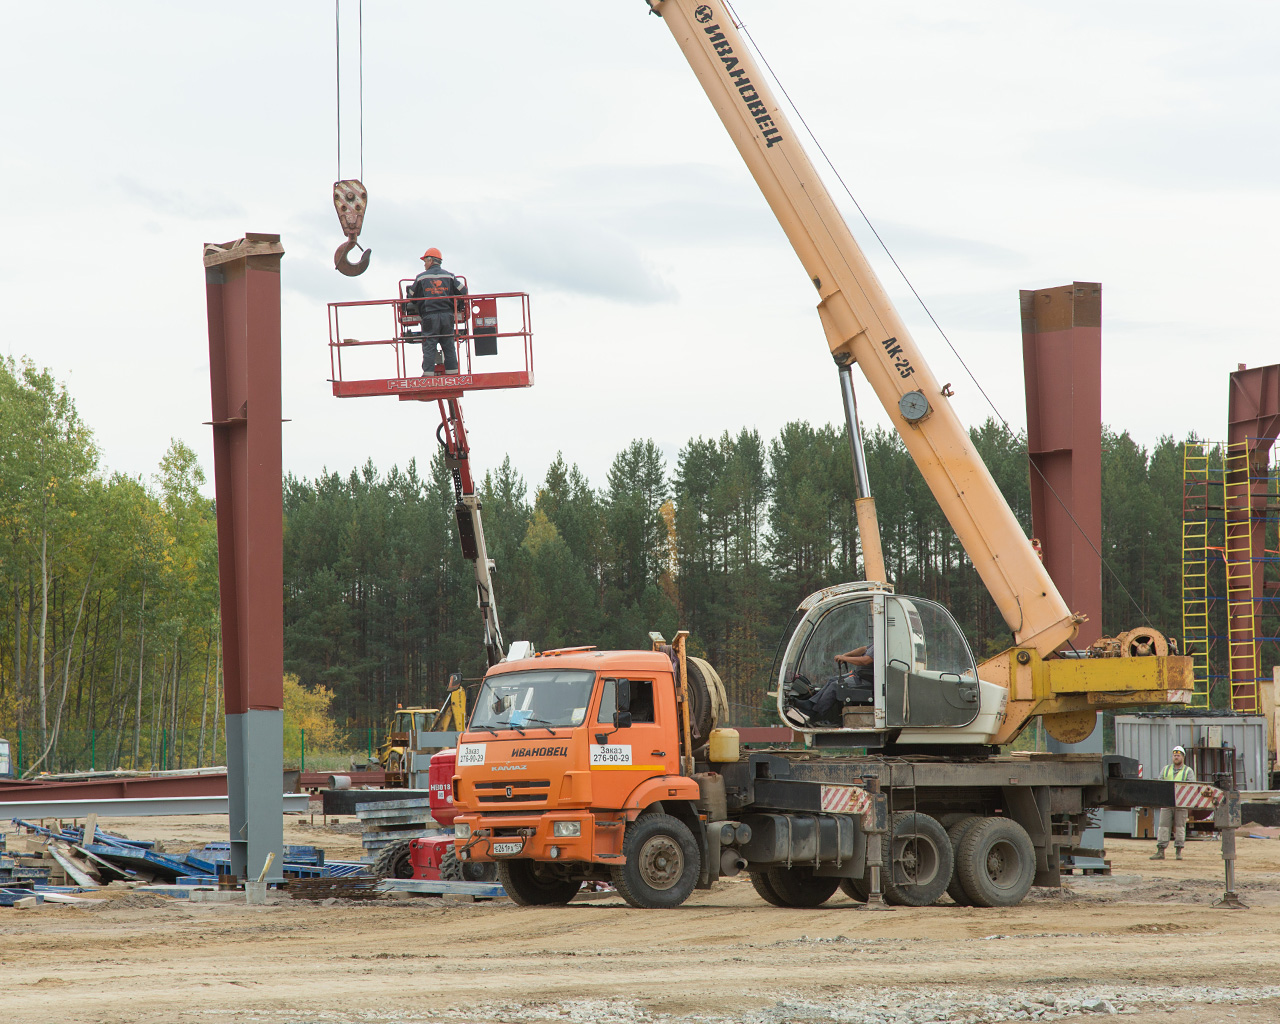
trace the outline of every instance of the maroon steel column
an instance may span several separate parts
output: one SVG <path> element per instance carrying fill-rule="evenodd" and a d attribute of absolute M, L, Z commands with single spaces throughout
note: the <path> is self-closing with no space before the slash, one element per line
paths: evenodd
<path fill-rule="evenodd" d="M 1227 532 L 1233 537 L 1245 531 L 1251 534 L 1253 561 L 1250 572 L 1240 568 L 1233 578 L 1251 577 L 1253 634 L 1260 634 L 1263 611 L 1266 530 L 1268 509 L 1270 451 L 1280 430 L 1280 363 L 1249 369 L 1241 364 L 1230 376 L 1228 437 L 1229 451 L 1241 445 L 1248 456 L 1247 480 L 1244 473 L 1228 469 L 1225 481 L 1228 498 L 1238 495 L 1243 501 L 1224 500 Z M 1259 659 L 1259 642 L 1253 640 L 1253 672 L 1233 663 L 1231 669 L 1232 709 L 1245 713 L 1261 712 L 1256 666 Z M 1237 614 L 1241 625 L 1248 622 L 1249 603 L 1244 603 L 1243 612 L 1229 601 L 1228 614 L 1234 619 L 1227 630 L 1230 636 Z M 1242 537 L 1239 544 L 1227 542 L 1228 558 L 1233 559 L 1234 552 L 1245 548 Z"/>
<path fill-rule="evenodd" d="M 1101 549 L 1101 367 L 1100 284 L 1076 282 L 1071 286 L 1020 292 L 1033 533 L 1041 542 L 1046 567 L 1070 609 L 1089 617 L 1081 626 L 1076 646 L 1087 647 L 1102 634 Z"/>
<path fill-rule="evenodd" d="M 280 333 L 280 263 L 283 250 L 278 235 L 249 233 L 241 240 L 204 247 L 208 319 L 222 633 L 223 637 L 231 858 L 232 874 L 256 878 L 270 853 L 276 854 L 268 879 L 282 878 L 282 732 L 283 724 L 282 481 Z"/>

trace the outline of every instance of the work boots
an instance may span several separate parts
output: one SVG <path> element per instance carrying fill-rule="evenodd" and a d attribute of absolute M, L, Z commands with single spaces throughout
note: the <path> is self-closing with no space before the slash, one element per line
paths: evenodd
<path fill-rule="evenodd" d="M 1179 861 L 1183 859 L 1183 847 L 1175 847 L 1175 859 Z"/>
<path fill-rule="evenodd" d="M 1161 846 L 1158 846 L 1156 852 L 1148 858 L 1152 860 L 1165 860 L 1165 847 Z"/>

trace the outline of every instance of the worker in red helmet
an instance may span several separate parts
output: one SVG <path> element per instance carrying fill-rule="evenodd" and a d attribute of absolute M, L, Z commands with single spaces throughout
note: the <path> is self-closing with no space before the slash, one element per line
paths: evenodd
<path fill-rule="evenodd" d="M 443 351 L 444 374 L 456 374 L 459 370 L 455 333 L 455 326 L 460 310 L 456 297 L 467 295 L 467 289 L 465 284 L 441 266 L 442 254 L 438 248 L 432 247 L 426 250 L 421 258 L 424 268 L 417 276 L 407 292 L 409 298 L 419 300 L 409 307 L 415 309 L 421 319 L 424 375 L 435 374 L 437 362 L 437 350 Z"/>

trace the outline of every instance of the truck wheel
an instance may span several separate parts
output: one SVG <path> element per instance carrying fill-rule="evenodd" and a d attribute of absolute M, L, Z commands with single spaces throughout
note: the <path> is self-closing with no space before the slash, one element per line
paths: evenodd
<path fill-rule="evenodd" d="M 839 886 L 841 880 L 837 877 L 826 877 L 814 875 L 812 866 L 794 866 L 790 868 L 771 868 L 767 873 L 769 881 L 786 906 L 800 908 L 813 908 L 821 905 L 831 898 Z"/>
<path fill-rule="evenodd" d="M 938 900 L 945 891 L 951 879 L 954 861 L 950 840 L 939 822 L 928 815 L 917 812 L 898 812 L 892 816 L 890 832 L 890 866 L 884 873 L 884 898 L 889 904 L 911 906 L 927 906 Z"/>
<path fill-rule="evenodd" d="M 623 842 L 624 864 L 611 869 L 612 879 L 617 890 L 631 906 L 642 908 L 671 908 L 681 905 L 693 891 L 700 873 L 700 856 L 694 836 L 685 824 L 672 815 L 642 814 L 626 831 Z"/>
<path fill-rule="evenodd" d="M 454 847 L 449 845 L 441 857 L 440 874 L 441 880 L 477 882 L 492 882 L 498 879 L 498 862 L 458 861 Z"/>
<path fill-rule="evenodd" d="M 400 842 L 389 844 L 379 852 L 372 869 L 375 876 L 379 878 L 412 879 L 413 875 L 413 868 L 410 858 L 412 840 L 405 840 Z"/>
<path fill-rule="evenodd" d="M 552 866 L 530 860 L 520 859 L 497 862 L 497 878 L 514 902 L 522 906 L 545 906 L 564 905 L 570 902 L 580 889 L 582 882 L 561 877 Z"/>
<path fill-rule="evenodd" d="M 947 887 L 947 892 L 958 906 L 973 906 L 972 901 L 968 896 L 959 877 L 959 851 L 961 842 L 969 830 L 985 819 L 977 815 L 962 815 L 947 826 L 947 832 L 951 842 L 955 866 L 954 866 L 951 879 Z"/>
<path fill-rule="evenodd" d="M 989 817 L 982 820 L 965 834 L 959 846 L 957 872 L 965 893 L 975 905 L 985 907 L 1011 907 L 1020 903 L 1029 890 L 1035 875 L 1035 850 L 1029 835 L 1023 827 L 1009 818 Z"/>
<path fill-rule="evenodd" d="M 844 878 L 840 880 L 840 889 L 849 897 L 859 903 L 867 903 L 870 895 L 870 883 L 869 878 Z"/>
<path fill-rule="evenodd" d="M 753 886 L 762 899 L 775 906 L 784 907 L 788 905 L 774 887 L 768 877 L 767 872 L 750 872 L 749 877 Z"/>

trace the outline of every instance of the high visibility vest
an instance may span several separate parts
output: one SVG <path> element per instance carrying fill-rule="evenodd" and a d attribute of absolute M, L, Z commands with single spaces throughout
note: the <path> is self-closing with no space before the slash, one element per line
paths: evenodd
<path fill-rule="evenodd" d="M 1195 775 L 1190 766 L 1184 763 L 1180 769 L 1171 764 L 1165 765 L 1161 772 L 1160 779 L 1164 781 L 1186 782 L 1195 781 Z"/>

